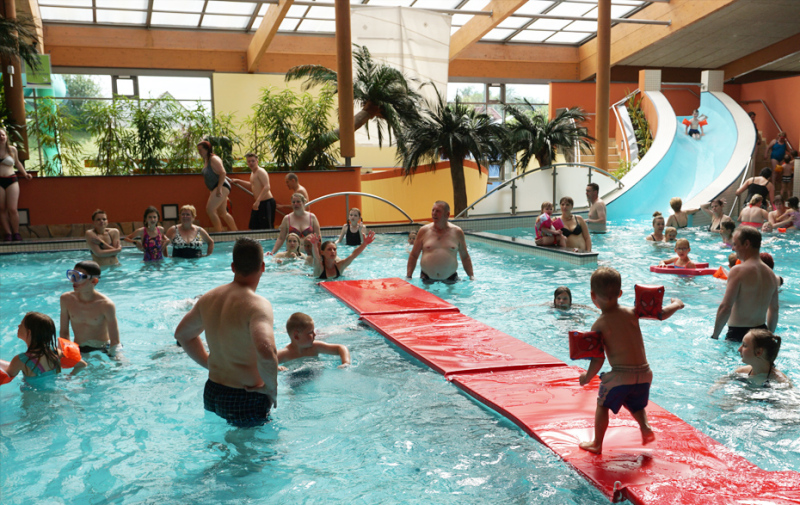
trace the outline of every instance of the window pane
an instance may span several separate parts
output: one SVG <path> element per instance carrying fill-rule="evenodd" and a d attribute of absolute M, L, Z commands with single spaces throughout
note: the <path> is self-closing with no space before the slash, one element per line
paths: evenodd
<path fill-rule="evenodd" d="M 197 26 L 200 19 L 200 14 L 182 14 L 158 12 L 153 12 L 151 20 L 151 24 L 155 25 L 174 26 Z"/>
<path fill-rule="evenodd" d="M 163 98 L 165 93 L 177 100 L 211 100 L 211 86 L 210 79 L 206 77 L 179 77 L 157 76 L 139 76 L 139 84 L 140 96 L 143 98 Z"/>
<path fill-rule="evenodd" d="M 549 31 L 523 30 L 523 31 L 513 37 L 510 41 L 519 42 L 542 42 L 550 36 L 556 32 Z"/>
<path fill-rule="evenodd" d="M 523 103 L 525 99 L 534 104 L 549 104 L 549 86 L 545 84 L 506 84 L 506 103 Z"/>
<path fill-rule="evenodd" d="M 142 25 L 146 24 L 146 11 L 121 11 L 97 9 L 97 23 L 104 23 L 127 24 Z"/>
<path fill-rule="evenodd" d="M 224 28 L 245 29 L 251 17 L 245 16 L 234 16 L 212 15 L 206 14 L 203 18 L 202 23 L 202 27 Z"/>
<path fill-rule="evenodd" d="M 158 11 L 173 11 L 192 13 L 199 13 L 203 10 L 204 0 L 154 0 L 153 6 L 153 10 Z"/>
<path fill-rule="evenodd" d="M 457 94 L 463 102 L 470 102 L 485 103 L 485 85 L 482 83 L 448 83 L 447 90 L 447 98 L 448 102 L 454 101 Z"/>
<path fill-rule="evenodd" d="M 46 7 L 42 6 L 39 10 L 43 20 L 50 21 L 69 21 L 92 22 L 93 20 L 92 10 L 90 9 L 67 8 L 55 7 Z"/>
<path fill-rule="evenodd" d="M 251 2 L 243 2 L 215 1 L 213 0 L 208 2 L 206 9 L 206 13 L 225 14 L 233 14 L 252 15 L 257 3 Z"/>

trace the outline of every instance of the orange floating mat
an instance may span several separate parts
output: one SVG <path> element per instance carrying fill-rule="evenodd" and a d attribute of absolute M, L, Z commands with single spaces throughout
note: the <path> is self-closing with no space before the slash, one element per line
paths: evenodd
<path fill-rule="evenodd" d="M 515 338 L 460 313 L 439 311 L 401 314 L 378 314 L 361 316 L 363 320 L 391 341 L 433 369 L 449 378 L 450 374 L 525 368 L 536 366 L 567 366 L 564 362 Z"/>
<path fill-rule="evenodd" d="M 360 280 L 325 282 L 318 284 L 327 290 L 360 315 L 373 314 L 444 311 L 459 312 L 456 307 L 427 291 L 419 288 L 400 278 L 388 278 L 386 279 Z"/>
<path fill-rule="evenodd" d="M 636 504 L 669 504 L 800 503 L 800 472 L 766 472 L 652 402 L 647 407 L 649 421 L 656 434 L 656 441 L 646 446 L 642 445 L 638 424 L 623 407 L 618 416 L 611 416 L 601 456 L 579 449 L 578 443 L 593 439 L 594 420 L 599 379 L 595 378 L 586 388 L 579 385 L 578 378 L 583 369 L 564 366 L 453 376 L 453 382 L 466 392 L 508 418 L 529 434 L 547 446 L 573 467 L 610 499 L 626 498 Z"/>

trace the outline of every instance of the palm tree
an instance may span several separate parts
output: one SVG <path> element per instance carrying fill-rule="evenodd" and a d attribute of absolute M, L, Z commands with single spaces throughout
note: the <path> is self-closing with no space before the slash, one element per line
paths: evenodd
<path fill-rule="evenodd" d="M 463 104 L 457 95 L 454 103 L 448 104 L 437 91 L 437 103 L 427 103 L 427 110 L 423 110 L 421 116 L 417 121 L 407 124 L 398 138 L 398 160 L 401 160 L 406 175 L 413 175 L 419 165 L 427 162 L 431 168 L 435 168 L 435 163 L 441 159 L 449 159 L 454 197 L 454 210 L 457 215 L 467 207 L 467 198 L 463 162 L 468 157 L 473 158 L 479 166 L 486 166 L 492 160 L 505 159 L 504 142 L 506 131 L 502 124 L 494 123 L 489 115 L 477 112 L 473 107 Z"/>
<path fill-rule="evenodd" d="M 517 168 L 525 170 L 533 157 L 537 160 L 541 168 L 550 165 L 556 157 L 557 149 L 570 150 L 579 147 L 583 153 L 592 149 L 590 142 L 595 140 L 588 133 L 587 128 L 579 125 L 586 120 L 585 112 L 577 107 L 563 110 L 553 119 L 549 121 L 543 114 L 537 113 L 535 107 L 526 100 L 527 109 L 512 105 L 505 105 L 506 112 L 511 116 L 512 120 L 507 122 L 508 136 L 508 144 L 507 148 L 510 152 L 519 153 L 517 161 Z"/>
<path fill-rule="evenodd" d="M 39 68 L 38 51 L 35 49 L 38 42 L 36 31 L 36 26 L 30 18 L 26 16 L 20 16 L 16 19 L 0 18 L 0 57 L 5 58 L 11 58 L 20 57 L 31 68 Z"/>
<path fill-rule="evenodd" d="M 421 96 L 409 86 L 409 80 L 399 70 L 373 60 L 367 47 L 354 44 L 355 48 L 353 55 L 355 61 L 354 92 L 354 99 L 361 108 L 354 116 L 354 130 L 358 130 L 372 119 L 377 119 L 378 144 L 382 147 L 386 135 L 391 143 L 392 133 L 396 135 L 404 122 L 418 118 L 418 103 Z M 328 86 L 336 89 L 338 75 L 335 71 L 319 65 L 303 65 L 290 68 L 285 77 L 287 81 L 305 79 L 302 89 L 306 90 L 317 85 Z M 298 158 L 296 170 L 306 169 L 316 153 L 339 139 L 339 130 L 335 129 L 334 136 L 321 136 L 318 142 L 310 145 L 304 154 Z"/>

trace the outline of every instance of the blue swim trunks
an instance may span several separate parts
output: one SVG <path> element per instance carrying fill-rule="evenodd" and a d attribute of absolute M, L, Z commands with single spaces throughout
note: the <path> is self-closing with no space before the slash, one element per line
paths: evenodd
<path fill-rule="evenodd" d="M 598 405 L 608 408 L 617 414 L 622 406 L 631 412 L 637 412 L 645 408 L 648 404 L 650 387 L 652 380 L 652 372 L 647 364 L 639 366 L 620 366 L 612 367 L 612 371 L 601 374 L 601 383 L 598 393 Z"/>

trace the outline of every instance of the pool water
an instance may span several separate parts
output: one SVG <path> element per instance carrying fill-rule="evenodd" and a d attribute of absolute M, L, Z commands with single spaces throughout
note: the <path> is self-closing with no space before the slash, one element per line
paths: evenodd
<path fill-rule="evenodd" d="M 269 425 L 254 429 L 235 429 L 202 408 L 202 390 L 207 374 L 174 345 L 173 331 L 197 295 L 230 280 L 230 244 L 220 244 L 212 257 L 195 260 L 169 260 L 157 265 L 143 265 L 140 252 L 124 251 L 121 266 L 106 270 L 97 288 L 116 303 L 125 355 L 119 362 L 92 354 L 89 369 L 75 376 L 65 374 L 48 383 L 15 382 L 0 388 L 0 484 L 3 504 L 56 503 L 215 503 L 224 502 L 333 503 L 607 503 L 606 499 L 559 459 L 508 421 L 459 392 L 457 388 L 361 324 L 354 313 L 313 282 L 305 266 L 269 264 L 257 291 L 274 304 L 277 346 L 289 343 L 283 325 L 290 314 L 300 310 L 314 317 L 320 339 L 349 346 L 354 363 L 349 369 L 337 369 L 338 357 L 293 362 L 279 377 L 279 402 Z M 740 363 L 735 344 L 708 339 L 725 283 L 709 277 L 690 279 L 652 274 L 645 268 L 671 252 L 643 241 L 646 224 L 632 223 L 614 229 L 614 235 L 593 236 L 602 263 L 617 267 L 623 273 L 623 303 L 632 304 L 633 282 L 665 284 L 668 296 L 679 296 L 688 306 L 667 322 L 641 322 L 655 379 L 651 399 L 764 468 L 800 471 L 800 399 L 794 391 L 757 390 L 735 380 L 710 389 Z M 568 361 L 567 330 L 589 328 L 597 314 L 577 307 L 565 315 L 549 307 L 555 286 L 569 285 L 576 304 L 591 305 L 588 286 L 592 269 L 555 263 L 470 242 L 476 281 L 426 287 L 470 316 Z M 39 310 L 59 321 L 59 295 L 71 288 L 63 273 L 86 255 L 79 252 L 1 256 L 0 357 L 6 360 L 25 350 L 15 328 L 26 311 Z M 800 346 L 797 342 L 800 263 L 792 254 L 800 244 L 796 236 L 785 235 L 765 245 L 785 279 L 778 332 L 785 340 L 776 366 L 799 382 Z M 381 235 L 346 271 L 346 278 L 403 277 L 409 248 L 403 236 Z M 693 246 L 692 257 L 720 265 L 727 255 L 706 232 L 687 232 Z M 532 229 L 502 232 L 518 236 L 532 235 Z"/>

